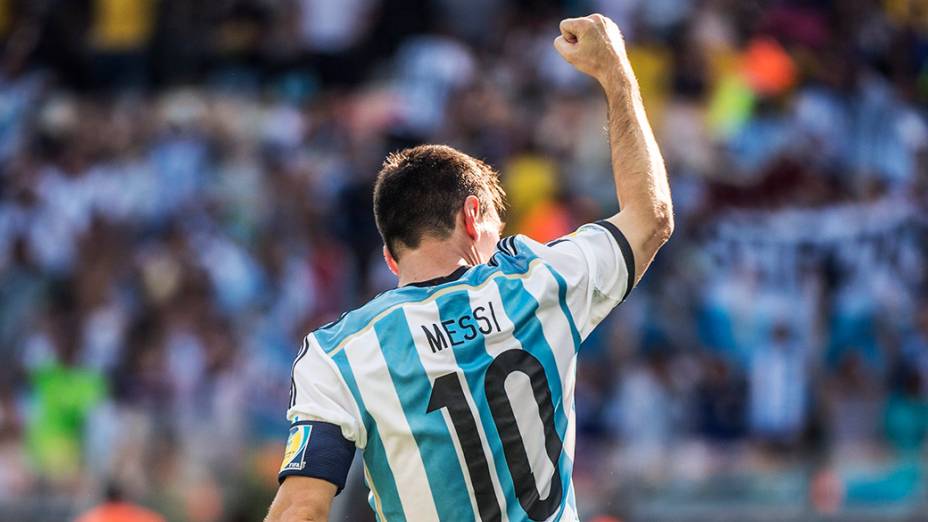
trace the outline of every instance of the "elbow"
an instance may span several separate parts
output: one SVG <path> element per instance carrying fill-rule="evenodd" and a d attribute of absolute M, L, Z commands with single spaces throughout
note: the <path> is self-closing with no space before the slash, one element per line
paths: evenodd
<path fill-rule="evenodd" d="M 673 213 L 672 205 L 669 201 L 657 204 L 653 209 L 653 214 L 651 220 L 652 225 L 651 238 L 658 248 L 666 243 L 673 233 L 675 227 Z"/>

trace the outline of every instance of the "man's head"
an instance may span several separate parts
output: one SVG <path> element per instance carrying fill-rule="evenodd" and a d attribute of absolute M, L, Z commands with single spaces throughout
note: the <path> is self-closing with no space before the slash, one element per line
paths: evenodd
<path fill-rule="evenodd" d="M 420 248 L 424 241 L 446 242 L 449 249 L 473 252 L 471 262 L 485 263 L 492 254 L 499 239 L 502 226 L 500 215 L 503 209 L 505 194 L 494 171 L 483 162 L 447 146 L 437 145 L 423 145 L 389 154 L 378 176 L 374 190 L 374 209 L 377 225 L 385 244 L 385 256 L 392 270 L 396 271 L 396 263 L 408 253 Z"/>

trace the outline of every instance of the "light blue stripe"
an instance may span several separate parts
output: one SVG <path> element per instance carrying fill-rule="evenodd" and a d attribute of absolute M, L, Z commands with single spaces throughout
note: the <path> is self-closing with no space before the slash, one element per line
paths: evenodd
<path fill-rule="evenodd" d="M 521 280 L 496 277 L 495 281 L 498 286 L 505 312 L 515 326 L 514 334 L 524 349 L 530 353 L 542 364 L 547 378 L 555 412 L 555 428 L 562 442 L 564 441 L 567 428 L 567 416 L 564 410 L 562 385 L 554 354 L 543 334 L 542 326 L 536 315 L 539 304 L 525 288 Z M 565 457 L 565 452 L 562 448 L 557 467 L 561 477 L 562 487 L 562 497 L 556 521 L 564 507 L 564 495 L 570 483 L 570 476 Z"/>
<path fill-rule="evenodd" d="M 440 520 L 475 520 L 465 480 L 452 440 L 443 416 L 438 412 L 426 413 L 432 387 L 418 354 L 402 308 L 398 308 L 377 322 L 374 327 L 388 369 L 411 431 L 415 439 L 424 463 L 427 477 Z"/>
<path fill-rule="evenodd" d="M 568 485 L 568 491 L 566 497 L 565 506 L 565 510 L 569 506 L 579 519 L 579 513 L 576 506 L 576 500 L 574 486 L 572 482 Z"/>
<path fill-rule="evenodd" d="M 505 500 L 509 520 L 518 520 L 526 516 L 517 499 L 514 484 L 506 461 L 502 443 L 490 410 L 484 387 L 486 369 L 494 359 L 487 353 L 483 334 L 478 331 L 477 337 L 454 349 L 455 358 L 465 377 L 474 403 L 478 410 L 478 417 L 488 440 L 488 444 L 493 452 L 494 465 L 505 499 L 497 499 L 501 502 Z M 441 319 L 456 319 L 465 315 L 473 316 L 467 290 L 461 290 L 436 299 Z"/>
<path fill-rule="evenodd" d="M 558 283 L 558 297 L 561 310 L 568 322 L 574 346 L 574 354 L 579 351 L 582 341 L 571 312 L 567 304 L 567 284 L 563 277 L 550 265 L 546 265 L 546 267 Z"/>
<path fill-rule="evenodd" d="M 559 303 L 562 312 L 568 322 L 574 346 L 574 352 L 577 353 L 581 347 L 582 340 L 572 314 L 567 304 L 567 285 L 566 281 L 560 273 L 549 264 L 545 262 L 545 266 L 557 282 Z M 529 263 L 539 257 L 522 241 L 516 236 L 513 240 L 520 257 L 524 258 Z M 511 271 L 504 269 L 504 273 L 511 273 Z"/>
<path fill-rule="evenodd" d="M 395 520 L 405 522 L 405 517 L 393 473 L 389 466 L 385 449 L 376 424 L 368 412 L 366 408 L 346 354 L 343 350 L 332 358 L 342 375 L 350 391 L 360 410 L 367 434 L 367 444 L 363 452 L 363 458 L 380 499 L 384 516 L 391 522 Z M 370 501 L 371 507 L 376 514 L 376 507 L 371 496 Z"/>

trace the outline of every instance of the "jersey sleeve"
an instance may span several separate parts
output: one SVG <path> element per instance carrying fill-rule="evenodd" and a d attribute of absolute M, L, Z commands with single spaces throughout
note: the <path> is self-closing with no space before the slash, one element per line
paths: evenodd
<path fill-rule="evenodd" d="M 623 233 L 611 222 L 604 220 L 582 226 L 574 233 L 544 244 L 519 236 L 533 252 L 563 278 L 566 284 L 566 302 L 581 335 L 585 339 L 607 314 L 625 299 L 633 287 L 635 279 L 635 263 L 632 250 Z"/>
<path fill-rule="evenodd" d="M 287 416 L 291 424 L 285 454 L 278 477 L 280 483 L 287 477 L 295 475 L 323 479 L 335 484 L 340 492 L 344 485 L 356 448 L 364 446 L 365 434 L 359 411 L 341 375 L 333 363 L 310 335 L 306 338 L 293 366 L 290 405 Z"/>

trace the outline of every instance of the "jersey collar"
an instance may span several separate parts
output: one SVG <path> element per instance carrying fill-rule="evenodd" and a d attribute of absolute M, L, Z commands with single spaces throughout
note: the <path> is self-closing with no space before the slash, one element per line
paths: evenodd
<path fill-rule="evenodd" d="M 448 275 L 427 280 L 426 281 L 414 282 L 403 285 L 403 287 L 407 287 L 411 286 L 416 287 L 426 287 L 433 286 L 453 281 L 458 279 L 471 267 L 465 266 L 460 266 Z"/>

